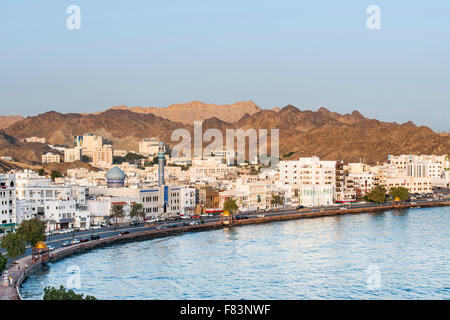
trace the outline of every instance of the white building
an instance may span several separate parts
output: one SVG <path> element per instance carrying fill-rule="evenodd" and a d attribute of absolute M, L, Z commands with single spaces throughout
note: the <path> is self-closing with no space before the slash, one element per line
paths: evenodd
<path fill-rule="evenodd" d="M 46 223 L 47 232 L 48 231 L 71 228 L 75 228 L 75 220 L 77 212 L 76 209 L 76 202 L 73 200 L 49 200 L 44 202 L 45 209 L 44 220 Z"/>
<path fill-rule="evenodd" d="M 6 232 L 7 229 L 13 229 L 16 225 L 16 199 L 15 194 L 16 182 L 16 178 L 14 174 L 0 174 L 0 234 Z"/>
<path fill-rule="evenodd" d="M 334 198 L 334 193 L 336 182 L 336 161 L 322 161 L 317 157 L 311 157 L 307 158 L 300 158 L 296 161 L 279 161 L 279 178 L 283 186 L 284 185 L 289 185 L 293 187 L 298 187 L 298 203 L 305 206 L 317 206 L 333 204 Z M 291 202 L 296 202 L 296 199 Z"/>
<path fill-rule="evenodd" d="M 37 205 L 35 202 L 27 200 L 16 200 L 16 222 L 19 226 L 21 222 L 25 220 L 29 220 L 37 217 Z"/>

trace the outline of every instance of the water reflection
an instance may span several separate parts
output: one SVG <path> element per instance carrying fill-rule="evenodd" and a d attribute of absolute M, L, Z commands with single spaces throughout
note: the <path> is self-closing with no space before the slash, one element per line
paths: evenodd
<path fill-rule="evenodd" d="M 367 214 L 278 222 L 186 234 L 174 237 L 122 244 L 97 249 L 50 264 L 29 278 L 23 285 L 21 292 L 25 299 L 39 299 L 46 285 L 58 286 L 65 283 L 68 276 L 66 272 L 68 266 L 75 265 L 81 268 L 81 290 L 74 290 L 105 299 L 306 299 L 410 299 L 449 299 L 450 251 L 448 244 L 450 240 L 450 208 L 431 209 L 395 210 L 380 214 Z M 382 287 L 373 289 L 367 289 L 368 270 L 369 266 L 376 266 L 380 272 Z"/>

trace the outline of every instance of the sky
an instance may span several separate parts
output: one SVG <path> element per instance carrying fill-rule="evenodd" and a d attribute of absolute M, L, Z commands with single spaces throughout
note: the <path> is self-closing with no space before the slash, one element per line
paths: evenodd
<path fill-rule="evenodd" d="M 167 1 L 16 0 L 0 2 L 0 114 L 29 116 L 53 110 L 60 112 L 97 112 L 116 105 L 165 107 L 171 104 L 198 100 L 209 103 L 227 104 L 250 99 L 263 108 L 282 107 L 291 103 L 302 110 L 315 110 L 324 106 L 333 112 L 346 113 L 357 110 L 367 117 L 402 123 L 410 120 L 419 125 L 426 125 L 435 130 L 448 131 L 450 127 L 450 2 L 446 0 L 418 1 L 346 0 L 286 1 L 241 1 L 173 0 Z M 72 15 L 65 12 L 70 4 L 80 7 L 80 29 L 69 30 L 65 22 Z M 380 7 L 380 29 L 368 29 L 366 23 L 370 15 L 366 11 L 371 4 Z"/>

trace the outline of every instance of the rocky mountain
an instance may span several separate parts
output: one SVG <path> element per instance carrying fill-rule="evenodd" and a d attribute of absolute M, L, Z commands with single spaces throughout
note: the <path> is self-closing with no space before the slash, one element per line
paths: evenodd
<path fill-rule="evenodd" d="M 113 107 L 109 110 L 128 110 L 137 113 L 148 114 L 152 114 L 169 120 L 186 124 L 193 124 L 194 120 L 205 120 L 214 117 L 226 122 L 236 122 L 246 114 L 252 115 L 262 109 L 252 101 L 245 101 L 239 102 L 229 105 L 222 105 L 208 104 L 198 101 L 195 101 L 187 103 L 174 104 L 164 108 L 152 107 L 135 107 L 119 106 Z"/>
<path fill-rule="evenodd" d="M 21 116 L 0 116 L 0 129 L 4 129 L 16 122 L 25 119 Z"/>
<path fill-rule="evenodd" d="M 30 143 L 22 142 L 18 141 L 15 137 L 9 135 L 2 131 L 0 131 L 0 155 L 3 156 L 11 157 L 20 161 L 31 164 L 40 163 L 42 159 L 42 155 L 48 152 L 57 153 L 56 151 L 50 148 L 46 144 L 36 143 Z"/>
<path fill-rule="evenodd" d="M 252 114 L 246 112 L 239 120 L 227 122 L 216 116 L 210 117 L 203 122 L 203 129 L 216 128 L 225 134 L 225 129 L 279 129 L 280 156 L 285 155 L 287 159 L 316 155 L 325 160 L 343 160 L 347 162 L 355 162 L 361 159 L 372 164 L 386 161 L 388 154 L 450 154 L 450 136 L 439 135 L 427 127 L 416 125 L 410 122 L 400 124 L 368 119 L 356 111 L 344 115 L 322 108 L 317 111 L 302 110 L 290 105 L 278 110 L 266 110 L 260 109 Z M 17 138 L 32 136 L 45 137 L 50 144 L 72 145 L 73 136 L 91 132 L 98 134 L 113 142 L 115 149 L 137 150 L 139 139 L 156 136 L 173 146 L 179 142 L 170 142 L 171 134 L 176 129 L 183 128 L 193 133 L 193 126 L 189 123 L 177 122 L 149 113 L 141 113 L 118 108 L 95 114 L 63 114 L 52 111 L 17 122 L 6 129 L 6 133 Z"/>

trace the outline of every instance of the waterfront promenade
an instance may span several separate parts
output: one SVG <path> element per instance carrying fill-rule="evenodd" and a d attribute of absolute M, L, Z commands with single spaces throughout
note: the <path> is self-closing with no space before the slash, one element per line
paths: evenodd
<path fill-rule="evenodd" d="M 99 240 L 92 241 L 68 247 L 55 249 L 52 253 L 51 261 L 53 261 L 97 247 L 102 246 L 108 246 L 114 243 L 143 240 L 175 235 L 182 233 L 217 229 L 224 227 L 218 218 L 216 217 L 199 225 L 187 226 L 170 224 L 165 228 L 159 230 L 155 228 L 150 230 L 142 229 L 134 229 L 135 231 L 125 235 L 118 235 L 119 231 L 115 231 L 111 236 L 104 236 Z M 337 215 L 354 214 L 388 210 L 418 207 L 431 207 L 450 206 L 450 200 L 433 201 L 417 203 L 393 204 L 381 206 L 357 207 L 343 209 L 338 207 L 330 208 L 319 208 L 299 210 L 292 210 L 273 211 L 266 213 L 264 217 L 258 217 L 256 215 L 247 214 L 248 219 L 235 220 L 233 224 L 235 226 L 305 218 L 312 218 Z M 14 286 L 4 287 L 0 287 L 0 299 L 7 300 L 19 300 L 21 299 L 18 289 L 23 281 L 27 276 L 41 267 L 41 263 L 39 262 L 32 264 L 29 255 L 17 260 L 18 264 L 11 267 L 8 271 L 14 282 Z"/>

